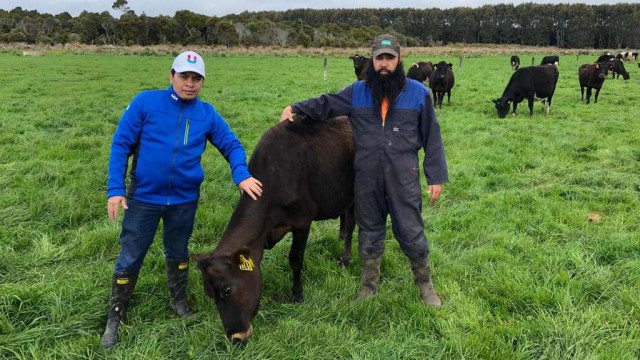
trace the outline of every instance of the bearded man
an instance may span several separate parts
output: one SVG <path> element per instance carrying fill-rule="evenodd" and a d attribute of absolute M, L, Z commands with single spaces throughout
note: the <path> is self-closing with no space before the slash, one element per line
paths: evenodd
<path fill-rule="evenodd" d="M 409 258 L 416 285 L 420 291 L 421 299 L 426 306 L 441 307 L 441 301 L 434 289 L 428 264 L 429 247 L 424 231 L 422 215 L 422 195 L 419 177 L 419 164 L 418 153 L 421 148 L 425 151 L 423 166 L 427 181 L 431 205 L 435 202 L 442 192 L 443 184 L 449 180 L 442 138 L 429 89 L 417 81 L 406 78 L 402 66 L 402 56 L 398 40 L 393 35 L 385 34 L 375 38 L 372 45 L 372 65 L 367 75 L 367 80 L 358 81 L 334 94 L 326 94 L 284 108 L 280 121 L 294 121 L 294 115 L 302 115 L 321 121 L 341 115 L 349 116 L 356 145 L 355 166 L 355 217 L 359 228 L 358 249 L 362 265 L 361 288 L 357 299 L 368 298 L 377 293 L 386 229 L 387 215 L 391 217 L 393 233 L 405 255 Z"/>

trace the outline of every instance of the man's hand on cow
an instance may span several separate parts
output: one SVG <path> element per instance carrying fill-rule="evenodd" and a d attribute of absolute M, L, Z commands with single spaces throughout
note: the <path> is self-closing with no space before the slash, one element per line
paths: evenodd
<path fill-rule="evenodd" d="M 125 209 L 129 209 L 128 208 L 125 196 L 113 196 L 109 198 L 108 199 L 108 215 L 109 219 L 113 220 L 117 219 L 120 205 Z"/>
<path fill-rule="evenodd" d="M 434 204 L 441 194 L 443 188 L 443 184 L 436 184 L 432 185 L 428 185 L 428 189 L 427 191 L 430 195 L 430 201 L 429 199 L 430 204 Z"/>
<path fill-rule="evenodd" d="M 258 180 L 252 177 L 246 179 L 239 183 L 238 187 L 240 188 L 241 194 L 245 193 L 249 196 L 254 200 L 255 200 L 262 195 L 262 183 Z"/>
<path fill-rule="evenodd" d="M 287 120 L 291 122 L 293 122 L 294 121 L 293 116 L 294 118 L 294 113 L 292 107 L 290 106 L 288 106 L 284 108 L 280 118 L 280 122 Z"/>

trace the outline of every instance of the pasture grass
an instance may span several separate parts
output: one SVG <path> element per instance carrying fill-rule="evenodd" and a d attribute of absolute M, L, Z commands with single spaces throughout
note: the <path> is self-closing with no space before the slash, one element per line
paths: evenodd
<path fill-rule="evenodd" d="M 42 57 L 22 57 L 14 53 L 0 53 L 0 75 L 6 82 L 0 109 L 0 266 L 0 357 L 23 359 L 136 359 L 141 358 L 344 359 L 637 359 L 640 355 L 640 232 L 639 228 L 640 162 L 640 72 L 635 64 L 627 64 L 630 81 L 606 79 L 597 104 L 581 103 L 577 75 L 577 66 L 595 60 L 595 56 L 562 55 L 559 82 L 549 116 L 543 113 L 538 102 L 531 118 L 524 101 L 517 116 L 499 120 L 490 99 L 499 97 L 510 77 L 509 55 L 466 57 L 461 69 L 456 56 L 409 57 L 405 66 L 419 60 L 453 62 L 456 82 L 450 103 L 438 110 L 451 177 L 439 202 L 423 206 L 435 285 L 445 305 L 438 311 L 421 306 L 406 260 L 389 230 L 383 262 L 380 295 L 359 303 L 353 302 L 359 286 L 360 262 L 356 254 L 350 268 L 340 269 L 335 265 L 342 248 L 337 236 L 338 221 L 314 223 L 305 259 L 305 301 L 299 305 L 289 302 L 291 279 L 287 258 L 290 236 L 265 254 L 263 265 L 264 291 L 260 310 L 254 321 L 255 334 L 248 343 L 236 347 L 227 341 L 215 308 L 205 295 L 197 268 L 191 267 L 189 297 L 197 313 L 183 320 L 170 315 L 161 242 L 154 242 L 147 257 L 130 308 L 128 322 L 121 327 L 120 345 L 110 350 L 101 349 L 100 337 L 105 324 L 112 269 L 118 250 L 119 223 L 106 220 L 105 183 L 111 138 L 123 109 L 139 90 L 167 87 L 171 54 L 160 56 L 52 53 Z M 217 106 L 251 154 L 261 134 L 276 122 L 284 105 L 343 88 L 354 79 L 351 62 L 345 57 L 329 57 L 328 80 L 323 80 L 321 56 L 232 56 L 209 56 L 203 98 Z M 190 251 L 209 252 L 221 236 L 239 195 L 232 183 L 227 163 L 211 148 L 203 159 L 206 177 Z"/>

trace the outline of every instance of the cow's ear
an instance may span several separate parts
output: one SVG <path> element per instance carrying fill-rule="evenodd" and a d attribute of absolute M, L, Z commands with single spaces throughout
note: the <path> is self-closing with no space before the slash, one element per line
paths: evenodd
<path fill-rule="evenodd" d="M 452 69 L 453 65 L 452 63 L 448 63 L 447 65 L 450 69 L 451 67 Z"/>
<path fill-rule="evenodd" d="M 244 271 L 252 271 L 255 269 L 255 265 L 254 261 L 251 256 L 250 249 L 246 247 L 244 247 L 235 252 L 232 256 L 231 259 L 232 266 Z"/>
<path fill-rule="evenodd" d="M 490 101 L 496 104 L 499 102 L 499 99 L 491 99 Z"/>
<path fill-rule="evenodd" d="M 596 69 L 599 69 L 600 65 L 599 63 L 594 64 L 596 65 Z"/>
<path fill-rule="evenodd" d="M 212 257 L 213 253 L 197 253 L 195 254 L 190 254 L 191 261 L 192 260 L 199 262 L 209 258 Z"/>

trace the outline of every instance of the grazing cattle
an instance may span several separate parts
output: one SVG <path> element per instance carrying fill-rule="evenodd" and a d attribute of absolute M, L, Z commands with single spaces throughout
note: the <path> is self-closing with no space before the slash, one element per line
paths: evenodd
<path fill-rule="evenodd" d="M 365 57 L 357 54 L 349 57 L 353 62 L 354 70 L 357 80 L 366 80 L 368 70 L 372 63 L 371 57 Z"/>
<path fill-rule="evenodd" d="M 288 260 L 293 273 L 292 299 L 297 302 L 303 299 L 303 289 L 301 274 L 305 249 L 312 221 L 341 217 L 341 236 L 346 241 L 344 259 L 351 254 L 351 235 L 355 226 L 353 214 L 354 179 L 354 159 L 355 147 L 348 118 L 342 117 L 324 121 L 315 121 L 305 118 L 297 118 L 295 122 L 283 122 L 274 126 L 263 135 L 255 149 L 249 164 L 250 172 L 263 183 L 263 195 L 255 201 L 243 195 L 235 208 L 221 239 L 212 253 L 191 255 L 201 271 L 205 291 L 215 302 L 227 335 L 233 342 L 246 340 L 254 332 L 251 322 L 258 310 L 262 290 L 261 263 L 265 249 L 272 249 L 289 231 L 294 235 Z"/>
<path fill-rule="evenodd" d="M 451 90 L 454 85 L 455 80 L 452 68 L 453 64 L 442 61 L 435 65 L 433 70 L 429 79 L 429 86 L 431 89 L 434 96 L 434 104 L 441 108 L 445 92 L 449 100 L 446 102 L 450 103 Z"/>
<path fill-rule="evenodd" d="M 627 52 L 622 52 L 616 55 L 616 58 L 624 61 L 628 61 L 637 60 L 637 53 L 635 53 L 636 55 L 634 56 L 634 53 L 630 51 L 625 51 Z"/>
<path fill-rule="evenodd" d="M 517 55 L 513 55 L 512 57 L 511 55 L 511 61 L 510 59 L 512 70 L 514 70 L 514 71 L 518 69 L 520 65 L 520 59 Z"/>
<path fill-rule="evenodd" d="M 581 99 L 584 99 L 584 89 L 586 86 L 587 90 L 586 103 L 589 104 L 591 96 L 592 89 L 596 89 L 594 103 L 597 103 L 598 96 L 601 88 L 608 73 L 609 64 L 606 62 L 601 63 L 597 62 L 592 64 L 585 64 L 581 65 L 578 72 L 581 91 Z"/>
<path fill-rule="evenodd" d="M 559 56 L 555 55 L 551 56 L 547 56 L 543 57 L 542 61 L 541 61 L 540 65 L 545 65 L 549 64 L 557 66 L 559 66 Z"/>
<path fill-rule="evenodd" d="M 608 70 L 612 72 L 612 78 L 616 78 L 617 79 L 621 75 L 623 76 L 623 80 L 627 80 L 631 79 L 629 74 L 626 70 L 623 64 L 622 60 L 616 58 L 609 61 L 609 66 Z"/>
<path fill-rule="evenodd" d="M 504 118 L 509 111 L 511 102 L 513 102 L 513 115 L 516 114 L 517 105 L 526 98 L 528 101 L 528 105 L 531 116 L 533 113 L 533 104 L 535 98 L 546 99 L 546 112 L 548 115 L 559 75 L 559 70 L 554 66 L 544 65 L 521 68 L 514 72 L 501 97 L 497 99 L 492 100 L 495 104 L 499 118 Z"/>
<path fill-rule="evenodd" d="M 429 62 L 420 61 L 411 65 L 407 72 L 407 77 L 418 81 L 424 83 L 428 79 L 432 72 L 433 68 L 433 63 Z"/>

